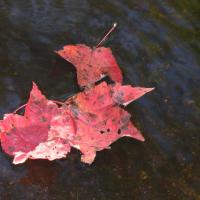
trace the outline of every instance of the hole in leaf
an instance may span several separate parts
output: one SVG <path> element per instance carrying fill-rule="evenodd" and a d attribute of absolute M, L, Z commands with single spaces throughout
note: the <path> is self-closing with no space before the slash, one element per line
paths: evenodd
<path fill-rule="evenodd" d="M 46 122 L 47 120 L 43 115 L 40 119 L 41 122 Z"/>
<path fill-rule="evenodd" d="M 12 146 L 9 146 L 8 148 L 10 152 L 12 152 L 16 149 Z"/>
<path fill-rule="evenodd" d="M 110 132 L 110 129 L 108 127 L 107 132 Z"/>
<path fill-rule="evenodd" d="M 105 132 L 102 130 L 99 132 L 102 134 Z"/>
<path fill-rule="evenodd" d="M 12 134 L 10 132 L 6 132 L 6 135 L 9 136 Z"/>

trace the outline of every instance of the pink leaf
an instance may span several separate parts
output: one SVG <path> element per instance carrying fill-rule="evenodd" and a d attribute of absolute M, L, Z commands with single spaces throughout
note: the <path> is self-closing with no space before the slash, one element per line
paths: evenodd
<path fill-rule="evenodd" d="M 114 57 L 110 48 L 100 47 L 91 49 L 91 48 L 83 44 L 78 44 L 80 45 L 67 45 L 61 50 L 57 51 L 58 54 L 65 59 L 70 62 L 76 67 L 77 73 L 78 84 L 81 86 L 86 86 L 96 82 L 96 81 L 100 80 L 103 76 L 108 75 L 114 82 L 118 82 L 121 83 L 122 81 L 122 76 L 121 71 Z"/>
<path fill-rule="evenodd" d="M 96 155 L 96 151 L 99 151 L 109 147 L 113 142 L 122 137 L 127 136 L 134 138 L 138 140 L 144 141 L 144 138 L 141 134 L 131 122 L 130 119 L 130 114 L 118 106 L 118 104 L 124 104 L 133 100 L 137 99 L 138 97 L 151 90 L 152 89 L 138 88 L 134 88 L 130 86 L 113 85 L 107 85 L 104 81 L 102 83 L 92 88 L 78 94 L 68 100 L 67 103 L 69 103 L 68 109 L 74 119 L 77 128 L 76 135 L 72 142 L 72 146 L 78 149 L 83 153 L 82 157 L 82 161 L 88 163 L 92 163 Z M 118 98 L 119 94 L 120 93 L 124 92 L 119 102 Z"/>
<path fill-rule="evenodd" d="M 133 87 L 129 85 L 125 85 L 117 84 L 112 88 L 114 95 L 113 93 L 113 98 L 116 103 L 121 104 L 125 106 L 132 102 L 133 101 L 139 98 L 148 92 L 152 91 L 155 88 L 149 88 L 137 87 Z"/>
<path fill-rule="evenodd" d="M 4 151 L 9 154 L 15 156 L 14 161 L 15 164 L 24 162 L 27 158 L 35 159 L 39 158 L 52 160 L 60 158 L 65 156 L 70 150 L 69 140 L 72 140 L 75 133 L 74 121 L 68 113 L 62 109 L 58 108 L 56 104 L 51 101 L 46 99 L 41 93 L 35 84 L 33 82 L 33 88 L 30 94 L 30 97 L 27 104 L 25 108 L 25 112 L 24 116 L 16 114 L 8 114 L 4 116 L 4 120 L 2 120 L 0 124 L 1 136 L 1 144 Z"/>

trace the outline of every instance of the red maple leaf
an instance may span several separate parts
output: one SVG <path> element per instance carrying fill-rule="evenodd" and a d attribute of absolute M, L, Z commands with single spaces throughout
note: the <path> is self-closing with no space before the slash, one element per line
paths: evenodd
<path fill-rule="evenodd" d="M 52 101 L 45 98 L 41 93 L 35 84 L 33 84 L 33 87 L 27 104 L 26 104 L 24 116 L 16 114 L 9 114 L 5 115 L 3 120 L 0 121 L 0 126 L 1 144 L 4 151 L 9 154 L 14 156 L 13 164 L 23 163 L 28 158 L 34 159 L 39 158 L 52 160 L 60 158 L 65 157 L 70 150 L 70 146 L 69 141 L 72 140 L 75 134 L 75 129 L 73 120 L 69 114 L 65 110 L 61 109 Z"/>
<path fill-rule="evenodd" d="M 76 67 L 77 73 L 78 84 L 81 86 L 86 86 L 96 82 L 101 79 L 106 75 L 108 75 L 114 82 L 118 82 L 121 83 L 122 81 L 122 76 L 121 71 L 114 57 L 110 48 L 101 47 L 95 48 L 91 48 L 83 44 L 79 44 L 77 45 L 68 45 L 64 46 L 62 50 L 57 51 L 58 54 L 66 60 L 73 64 Z"/>
<path fill-rule="evenodd" d="M 119 84 L 113 85 L 109 85 L 105 82 L 102 83 L 90 89 L 80 93 L 71 98 L 67 101 L 68 105 L 68 109 L 74 119 L 76 126 L 76 134 L 72 142 L 72 146 L 80 150 L 83 154 L 81 158 L 83 162 L 91 164 L 96 156 L 96 152 L 110 147 L 108 146 L 118 139 L 124 136 L 128 136 L 139 140 L 144 141 L 144 139 L 140 132 L 133 125 L 130 120 L 130 114 L 118 106 L 120 104 L 126 105 L 130 102 L 138 98 L 148 92 L 154 88 L 143 88 L 139 87 L 123 86 Z"/>
<path fill-rule="evenodd" d="M 129 85 L 121 85 L 122 81 L 122 73 L 114 57 L 110 48 L 99 47 L 116 27 L 116 22 L 95 48 L 91 48 L 83 44 L 75 45 L 66 45 L 62 50 L 56 51 L 59 55 L 74 65 L 77 71 L 78 84 L 81 86 L 87 86 L 84 91 L 70 98 L 64 103 L 62 107 L 58 107 L 55 102 L 47 99 L 40 91 L 34 83 L 28 102 L 25 107 L 25 111 L 24 115 L 20 115 L 12 113 L 4 115 L 4 119 L 0 121 L 0 139 L 3 150 L 10 155 L 14 156 L 13 164 L 24 163 L 28 158 L 33 159 L 45 159 L 52 160 L 65 157 L 71 149 L 73 147 L 80 150 L 82 153 L 81 161 L 91 164 L 95 160 L 96 152 L 110 147 L 110 145 L 121 137 L 128 136 L 144 142 L 144 138 L 140 132 L 132 123 L 130 119 L 131 115 L 120 106 L 126 106 L 154 88 L 133 87 Z M 95 87 L 94 83 L 101 79 L 107 75 L 116 83 L 109 85 L 105 82 L 101 83 Z"/>

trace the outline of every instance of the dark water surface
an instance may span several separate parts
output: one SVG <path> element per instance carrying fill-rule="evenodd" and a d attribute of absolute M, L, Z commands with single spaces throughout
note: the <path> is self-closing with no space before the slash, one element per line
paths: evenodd
<path fill-rule="evenodd" d="M 61 48 L 64 44 L 75 43 L 85 43 L 91 46 L 95 45 L 114 21 L 119 23 L 118 28 L 104 45 L 111 47 L 122 69 L 125 79 L 125 83 L 149 87 L 157 87 L 154 91 L 128 106 L 129 112 L 133 115 L 134 123 L 143 133 L 146 139 L 145 143 L 134 141 L 129 138 L 124 138 L 114 143 L 111 150 L 106 150 L 98 153 L 95 162 L 90 166 L 80 163 L 80 152 L 74 150 L 66 159 L 52 162 L 38 160 L 29 161 L 24 164 L 15 166 L 11 164 L 11 159 L 0 150 L 0 200 L 74 200 L 169 200 L 200 200 L 200 165 L 199 161 L 200 147 L 200 41 L 199 27 L 200 0 L 194 0 L 147 0 L 109 0 L 105 1 L 95 0 L 5 0 L 0 0 L 0 118 L 5 113 L 11 112 L 20 105 L 26 102 L 33 80 L 38 84 L 40 88 L 48 98 L 62 99 L 77 92 L 76 75 L 73 67 L 54 54 L 54 50 Z"/>

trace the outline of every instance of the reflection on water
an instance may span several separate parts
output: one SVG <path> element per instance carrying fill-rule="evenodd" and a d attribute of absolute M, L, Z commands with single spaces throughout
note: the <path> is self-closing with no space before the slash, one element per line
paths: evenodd
<path fill-rule="evenodd" d="M 53 51 L 68 43 L 85 43 L 91 46 L 95 45 L 103 34 L 114 21 L 119 22 L 119 27 L 105 44 L 111 47 L 124 73 L 125 83 L 156 88 L 156 90 L 127 107 L 133 117 L 134 123 L 141 129 L 147 139 L 144 144 L 125 138 L 112 145 L 112 149 L 98 153 L 95 163 L 90 166 L 80 163 L 80 153 L 74 150 L 67 159 L 53 162 L 41 161 L 29 161 L 25 164 L 18 166 L 12 166 L 9 157 L 0 152 L 0 200 L 33 199 L 125 199 L 143 200 L 154 199 L 199 200 L 199 168 L 198 157 L 199 151 L 200 89 L 199 91 L 200 79 L 199 54 L 200 50 L 199 35 L 199 11 L 200 3 L 196 0 L 187 1 L 133 0 L 116 1 L 84 0 L 51 0 L 10 1 L 0 0 L 0 114 L 2 119 L 4 113 L 10 112 L 27 100 L 32 80 L 39 84 L 41 89 L 49 98 L 62 99 L 77 92 L 75 71 L 71 65 L 55 55 Z"/>

